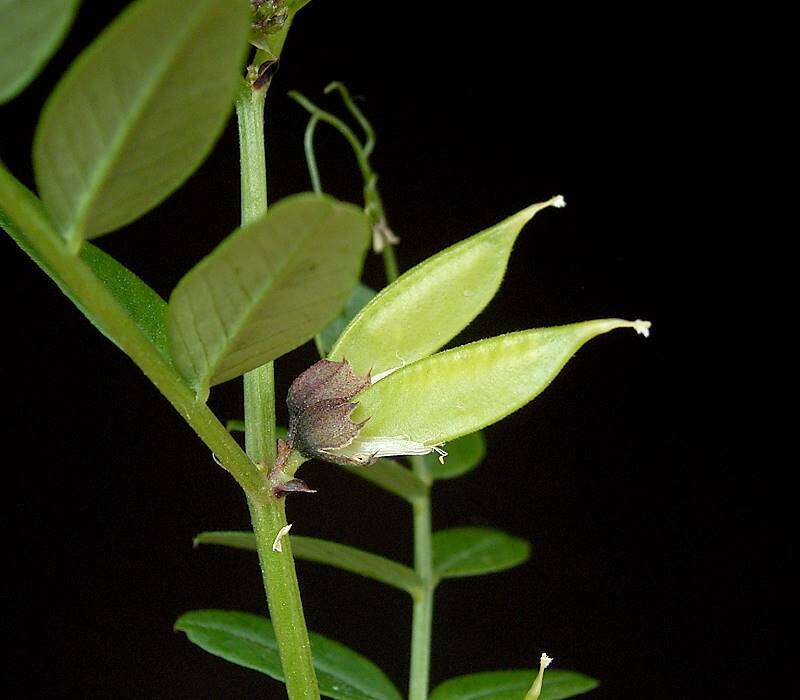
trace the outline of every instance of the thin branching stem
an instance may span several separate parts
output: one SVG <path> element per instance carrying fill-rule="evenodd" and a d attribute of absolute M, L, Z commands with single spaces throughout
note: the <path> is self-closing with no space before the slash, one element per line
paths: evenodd
<path fill-rule="evenodd" d="M 366 140 L 362 148 L 365 156 L 368 158 L 372 153 L 374 149 L 376 141 L 375 132 L 371 124 L 360 109 L 355 103 L 345 85 L 339 81 L 333 81 L 324 90 L 325 95 L 335 91 L 339 92 L 345 105 L 352 115 L 358 122 L 365 134 Z"/>
<path fill-rule="evenodd" d="M 306 160 L 313 191 L 318 194 L 322 193 L 322 188 L 313 143 L 316 126 L 319 121 L 319 116 L 315 114 L 310 118 L 305 131 L 304 140 L 304 147 Z"/>
<path fill-rule="evenodd" d="M 334 115 L 321 108 L 299 92 L 290 90 L 289 96 L 300 104 L 312 115 L 306 130 L 304 141 L 307 163 L 314 192 L 321 192 L 321 184 L 313 146 L 313 140 L 317 122 L 322 121 L 334 127 L 350 144 L 361 172 L 364 185 L 365 208 L 371 220 L 372 225 L 387 225 L 382 199 L 377 187 L 377 175 L 372 168 L 369 159 L 375 145 L 375 132 L 363 113 L 354 102 L 347 89 L 341 82 L 333 82 L 326 87 L 325 92 L 329 93 L 335 90 L 339 92 L 347 108 L 361 126 L 366 136 L 366 141 L 363 145 L 347 124 Z M 400 275 L 396 255 L 392 245 L 388 243 L 381 249 L 387 281 L 391 283 Z"/>
<path fill-rule="evenodd" d="M 332 126 L 348 141 L 352 149 L 365 183 L 369 181 L 373 173 L 363 146 L 349 126 L 339 118 L 319 107 L 306 97 L 297 91 L 290 91 L 288 94 L 314 117 Z"/>

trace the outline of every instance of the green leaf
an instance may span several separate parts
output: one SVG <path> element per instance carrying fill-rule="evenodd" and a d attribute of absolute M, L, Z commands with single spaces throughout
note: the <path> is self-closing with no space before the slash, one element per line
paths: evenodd
<path fill-rule="evenodd" d="M 450 679 L 435 687 L 428 700 L 523 700 L 538 673 L 534 671 L 513 670 L 515 671 L 496 671 L 470 674 Z M 599 683 L 594 679 L 575 671 L 552 669 L 545 672 L 542 690 L 538 700 L 560 700 L 583 694 L 597 687 Z"/>
<path fill-rule="evenodd" d="M 480 575 L 506 570 L 523 563 L 530 557 L 530 545 L 526 541 L 494 529 L 475 527 L 458 527 L 435 532 L 432 537 L 434 574 L 440 578 L 450 578 Z"/>
<path fill-rule="evenodd" d="M 191 641 L 205 650 L 238 665 L 259 671 L 277 680 L 284 680 L 274 631 L 270 620 L 248 613 L 219 610 L 197 610 L 182 615 L 175 624 L 175 630 L 185 632 Z M 324 696 L 341 700 L 401 700 L 399 692 L 380 669 L 364 657 L 342 645 L 318 634 L 309 634 L 320 693 Z"/>
<path fill-rule="evenodd" d="M 198 534 L 193 540 L 193 545 L 196 547 L 201 544 L 225 546 L 232 548 L 250 551 L 257 551 L 256 539 L 252 531 L 206 531 Z M 295 551 L 295 545 L 298 538 L 294 535 L 292 538 L 292 549 L 294 556 L 299 556 Z"/>
<path fill-rule="evenodd" d="M 463 475 L 478 466 L 486 456 L 486 441 L 482 432 L 476 432 L 456 439 L 447 444 L 447 457 L 441 462 L 438 455 L 432 453 L 422 457 L 426 465 L 427 472 L 435 479 L 450 479 Z"/>
<path fill-rule="evenodd" d="M 192 387 L 202 394 L 212 385 L 231 379 L 274 359 L 308 341 L 342 307 L 359 277 L 369 238 L 367 219 L 360 209 L 323 195 L 303 194 L 287 198 L 272 206 L 265 215 L 233 233 L 183 278 L 174 290 L 169 302 L 168 333 L 173 356 L 179 369 Z"/>
<path fill-rule="evenodd" d="M 413 570 L 390 559 L 345 545 L 317 538 L 297 536 L 291 535 L 291 548 L 295 557 L 305 560 L 336 567 L 395 587 L 412 594 L 422 587 L 422 582 Z M 255 537 L 252 532 L 232 531 L 213 531 L 201 533 L 194 539 L 194 544 L 214 544 L 249 550 L 256 551 Z"/>
<path fill-rule="evenodd" d="M 0 0 L 0 85 L 0 103 L 10 100 L 22 91 L 39 73 L 58 47 L 72 22 L 80 0 Z"/>
<path fill-rule="evenodd" d="M 108 288 L 146 337 L 169 359 L 165 324 L 167 305 L 161 297 L 136 275 L 110 256 L 91 244 L 87 244 L 81 249 L 79 257 Z M 52 279 L 60 289 L 101 333 L 114 342 L 113 338 L 105 331 L 100 323 L 89 313 L 59 276 L 40 255 L 21 229 L 0 209 L 0 225 L 29 257 Z M 18 184 L 15 195 L 28 201 L 26 205 L 45 220 L 46 215 L 39 200 L 25 188 Z"/>
<path fill-rule="evenodd" d="M 371 370 L 374 377 L 411 363 L 436 351 L 454 337 L 477 316 L 494 296 L 502 280 L 514 242 L 524 225 L 541 209 L 564 202 L 560 197 L 531 206 L 490 228 L 446 249 L 410 270 L 380 292 L 348 325 L 331 351 L 330 358 L 336 360 L 347 358 L 358 374 Z"/>
<path fill-rule="evenodd" d="M 241 83 L 240 70 L 249 31 L 248 7 L 244 0 L 140 0 L 130 5 L 72 65 L 50 97 L 44 109 L 35 136 L 33 154 L 35 174 L 40 193 L 57 226 L 74 249 L 82 241 L 115 230 L 141 216 L 173 192 L 202 163 L 225 124 L 237 85 Z"/>
<path fill-rule="evenodd" d="M 317 344 L 320 354 L 323 358 L 328 354 L 346 326 L 353 318 L 376 294 L 371 288 L 359 283 L 354 289 L 341 312 L 321 330 L 317 336 Z"/>
<path fill-rule="evenodd" d="M 397 436 L 427 445 L 437 445 L 493 424 L 533 399 L 551 382 L 573 354 L 591 338 L 617 328 L 633 328 L 646 335 L 649 323 L 641 321 L 630 322 L 618 319 L 604 319 L 563 326 L 518 332 L 480 341 L 433 355 L 402 368 L 377 382 L 358 396 L 359 403 L 351 418 L 357 422 L 370 418 L 358 438 Z"/>
<path fill-rule="evenodd" d="M 80 257 L 109 289 L 142 332 L 171 363 L 166 331 L 167 304 L 159 295 L 136 275 L 110 256 L 95 246 L 87 243 L 80 251 Z"/>
<path fill-rule="evenodd" d="M 384 458 L 368 466 L 342 466 L 341 468 L 374 484 L 412 503 L 427 493 L 427 486 L 408 468 L 393 460 Z"/>

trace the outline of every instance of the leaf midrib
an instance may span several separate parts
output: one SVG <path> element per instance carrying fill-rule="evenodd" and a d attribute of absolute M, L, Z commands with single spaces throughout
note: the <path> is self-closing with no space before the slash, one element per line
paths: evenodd
<path fill-rule="evenodd" d="M 341 562 L 346 561 L 351 564 L 350 572 L 376 579 L 410 592 L 420 586 L 422 581 L 416 581 L 416 575 L 414 571 L 397 562 L 377 554 L 354 548 L 334 542 L 305 537 L 300 542 L 302 553 L 296 550 L 295 555 L 301 558 L 313 559 L 319 563 L 337 566 L 336 557 Z M 298 544 L 298 538 L 294 538 L 294 544 Z M 326 558 L 326 554 L 333 555 Z"/>
<path fill-rule="evenodd" d="M 239 337 L 263 303 L 263 297 L 276 287 L 284 278 L 290 263 L 294 261 L 298 251 L 306 242 L 310 238 L 317 235 L 319 231 L 332 215 L 336 216 L 335 208 L 328 202 L 324 202 L 329 208 L 321 218 L 308 228 L 309 232 L 304 236 L 298 236 L 298 241 L 290 253 L 285 256 L 283 262 L 277 265 L 271 279 L 266 281 L 252 294 L 246 290 L 245 297 L 255 300 L 250 306 L 249 310 L 233 325 L 230 333 L 225 330 L 224 324 L 221 324 L 224 334 L 225 341 L 212 364 L 208 364 L 205 376 L 198 382 L 201 386 L 210 383 L 218 373 L 224 359 L 227 355 L 230 347 L 238 341 Z M 202 337 L 198 335 L 201 346 L 205 346 Z"/>
<path fill-rule="evenodd" d="M 85 237 L 85 224 L 91 209 L 90 205 L 107 181 L 107 175 L 115 164 L 119 161 L 119 157 L 129 140 L 129 136 L 140 122 L 145 109 L 151 103 L 163 77 L 169 73 L 169 69 L 177 63 L 177 58 L 183 54 L 190 43 L 188 39 L 193 33 L 195 28 L 201 23 L 212 0 L 202 0 L 202 7 L 194 15 L 193 19 L 186 22 L 178 33 L 174 43 L 175 51 L 167 54 L 165 59 L 160 62 L 152 78 L 145 82 L 145 87 L 135 102 L 126 126 L 118 130 L 107 151 L 108 155 L 96 170 L 76 210 L 76 215 L 72 224 L 65 235 L 68 240 Z M 192 9 L 200 7 L 199 1 Z"/>
<path fill-rule="evenodd" d="M 485 533 L 485 538 L 464 549 L 461 550 L 450 557 L 444 558 L 444 563 L 440 562 L 436 569 L 437 573 L 441 574 L 445 574 L 456 564 L 472 556 L 481 554 L 502 542 L 505 539 L 495 533 Z"/>

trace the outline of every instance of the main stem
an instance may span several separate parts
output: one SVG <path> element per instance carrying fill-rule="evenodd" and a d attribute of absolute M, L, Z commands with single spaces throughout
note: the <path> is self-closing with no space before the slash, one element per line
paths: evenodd
<path fill-rule="evenodd" d="M 418 596 L 414 598 L 413 609 L 409 691 L 409 700 L 426 700 L 428 694 L 433 606 L 435 584 L 432 565 L 432 532 L 430 486 L 431 480 L 423 459 L 419 457 L 411 457 L 414 472 L 428 487 L 424 496 L 419 497 L 413 504 L 414 556 L 415 570 L 424 583 Z"/>
<path fill-rule="evenodd" d="M 289 538 L 283 538 L 279 552 L 273 546 L 277 535 L 287 524 L 284 500 L 274 496 L 268 487 L 248 493 L 248 502 L 270 614 L 278 644 L 288 696 L 292 700 L 315 700 L 320 698 Z M 264 112 L 266 88 L 255 90 L 245 83 L 241 89 L 236 102 L 240 141 L 241 193 L 242 224 L 247 223 L 264 214 L 267 208 L 267 187 L 264 133 Z M 273 364 L 268 363 L 244 375 L 245 436 L 246 453 L 253 462 L 263 467 L 265 477 L 275 460 L 275 405 Z"/>

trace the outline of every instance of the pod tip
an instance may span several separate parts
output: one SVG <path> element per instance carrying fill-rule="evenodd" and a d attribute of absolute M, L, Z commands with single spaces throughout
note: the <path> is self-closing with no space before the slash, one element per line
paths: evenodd
<path fill-rule="evenodd" d="M 650 334 L 651 322 L 637 319 L 631 323 L 631 327 L 635 330 L 637 334 L 641 335 L 644 337 L 649 337 Z"/>

